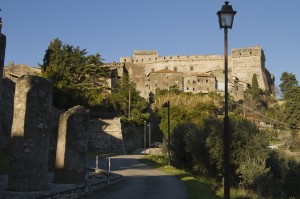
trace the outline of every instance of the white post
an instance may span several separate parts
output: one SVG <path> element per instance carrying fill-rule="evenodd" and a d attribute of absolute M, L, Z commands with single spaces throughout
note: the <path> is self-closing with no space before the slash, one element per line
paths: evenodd
<path fill-rule="evenodd" d="M 98 171 L 98 154 L 96 157 L 96 168 Z"/>
<path fill-rule="evenodd" d="M 108 180 L 108 184 L 110 184 L 110 170 L 111 172 L 110 165 L 111 167 L 110 157 L 108 157 L 107 167 L 108 171 L 107 170 Z"/>
<path fill-rule="evenodd" d="M 151 124 L 149 121 L 149 153 L 151 153 Z"/>

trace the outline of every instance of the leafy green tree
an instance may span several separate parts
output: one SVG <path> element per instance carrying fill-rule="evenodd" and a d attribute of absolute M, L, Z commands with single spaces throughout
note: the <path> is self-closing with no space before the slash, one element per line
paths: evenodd
<path fill-rule="evenodd" d="M 147 101 L 138 94 L 140 93 L 136 90 L 136 86 L 135 83 L 131 81 L 127 75 L 124 75 L 117 83 L 116 87 L 112 89 L 112 93 L 111 94 L 108 98 L 108 106 L 112 106 L 115 112 L 119 115 L 124 115 L 123 119 L 135 122 L 138 126 L 143 125 L 144 121 L 149 119 L 150 115 L 147 111 L 148 107 Z M 129 112 L 130 109 L 130 114 Z"/>
<path fill-rule="evenodd" d="M 191 153 L 187 152 L 185 149 L 187 145 L 184 139 L 191 127 L 190 125 L 177 125 L 174 129 L 172 134 L 171 135 L 170 142 L 171 158 L 170 156 L 171 164 L 174 166 L 178 168 L 183 169 L 190 171 L 192 169 L 193 165 L 193 161 Z"/>
<path fill-rule="evenodd" d="M 42 75 L 47 78 L 52 80 L 54 85 L 54 105 L 59 108 L 64 108 L 66 109 L 77 104 L 83 105 L 93 109 L 94 107 L 101 106 L 103 100 L 103 96 L 107 93 L 107 86 L 106 79 L 110 77 L 110 72 L 108 67 L 104 67 L 99 54 L 86 56 L 86 50 L 82 50 L 78 47 L 74 47 L 68 44 L 64 44 L 57 38 L 49 43 L 50 44 L 44 55 L 43 64 L 40 64 Z"/>

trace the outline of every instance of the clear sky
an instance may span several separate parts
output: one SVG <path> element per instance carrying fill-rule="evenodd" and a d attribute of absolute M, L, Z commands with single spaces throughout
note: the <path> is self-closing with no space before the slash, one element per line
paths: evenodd
<path fill-rule="evenodd" d="M 11 60 L 18 64 L 24 64 L 35 66 L 42 62 L 45 51 L 52 40 L 58 37 L 62 42 L 85 49 L 90 54 L 100 53 L 105 62 L 119 61 L 120 56 L 131 56 L 134 50 L 157 50 L 160 56 L 176 55 L 224 54 L 224 33 L 219 28 L 216 12 L 221 9 L 224 1 L 216 0 L 77 0 L 0 0 L 1 15 L 3 22 L 2 32 L 7 36 L 7 45 L 5 61 L 6 66 Z M 231 0 L 230 3 L 237 12 L 232 30 L 229 31 L 229 49 L 255 46 L 259 45 L 263 48 L 266 56 L 266 66 L 270 72 L 276 76 L 276 85 L 280 84 L 280 75 L 285 71 L 295 74 L 300 81 L 300 25 L 299 18 L 300 0 L 281 1 L 277 0 Z"/>

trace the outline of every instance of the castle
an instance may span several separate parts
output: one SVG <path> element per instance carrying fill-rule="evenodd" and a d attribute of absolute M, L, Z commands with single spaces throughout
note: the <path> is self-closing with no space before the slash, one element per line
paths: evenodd
<path fill-rule="evenodd" d="M 118 70 L 118 75 L 122 76 L 124 72 L 128 74 L 132 81 L 136 83 L 137 88 L 140 92 L 141 96 L 147 99 L 151 94 L 155 94 L 157 89 L 168 89 L 172 86 L 176 86 L 182 91 L 196 93 L 206 93 L 214 91 L 222 93 L 224 90 L 224 55 L 205 55 L 183 56 L 178 55 L 174 56 L 161 56 L 154 50 L 149 51 L 145 50 L 141 51 L 135 50 L 132 57 L 121 57 L 118 66 L 123 67 L 124 71 Z M 261 89 L 275 95 L 274 88 L 275 77 L 265 68 L 265 57 L 263 49 L 258 46 L 245 48 L 232 49 L 231 54 L 228 58 L 228 68 L 229 90 L 230 94 L 237 100 L 242 99 L 244 91 L 251 86 L 253 74 L 257 75 L 258 82 Z"/>

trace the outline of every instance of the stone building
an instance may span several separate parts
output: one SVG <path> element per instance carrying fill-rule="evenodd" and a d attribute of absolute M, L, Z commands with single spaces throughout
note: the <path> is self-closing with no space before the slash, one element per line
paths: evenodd
<path fill-rule="evenodd" d="M 152 72 L 149 74 L 148 83 L 146 83 L 146 87 L 148 86 L 150 92 L 155 93 L 156 89 L 168 89 L 172 86 L 176 86 L 177 87 L 181 90 L 183 89 L 183 73 L 166 69 L 161 70 Z"/>
<path fill-rule="evenodd" d="M 217 83 L 215 75 L 203 73 L 205 74 L 197 74 L 191 75 L 184 77 L 184 87 L 183 91 L 185 92 L 200 93 L 205 93 L 212 92 L 217 90 Z"/>
<path fill-rule="evenodd" d="M 128 73 L 129 77 L 135 82 L 139 91 L 144 98 L 148 98 L 150 92 L 155 93 L 155 87 L 162 89 L 175 85 L 179 86 L 183 92 L 204 93 L 213 91 L 224 92 L 224 55 L 205 55 L 183 56 L 178 55 L 174 56 L 159 56 L 156 50 L 148 51 L 139 51 L 135 50 L 132 57 L 120 57 L 120 65 L 122 65 Z M 228 67 L 229 91 L 236 100 L 242 99 L 244 90 L 251 86 L 253 74 L 257 74 L 259 86 L 262 90 L 264 90 L 274 94 L 274 85 L 275 79 L 265 67 L 265 57 L 263 49 L 259 46 L 252 47 L 236 49 L 232 49 L 231 54 L 228 59 Z M 166 78 L 166 73 L 168 74 L 168 78 Z"/>

